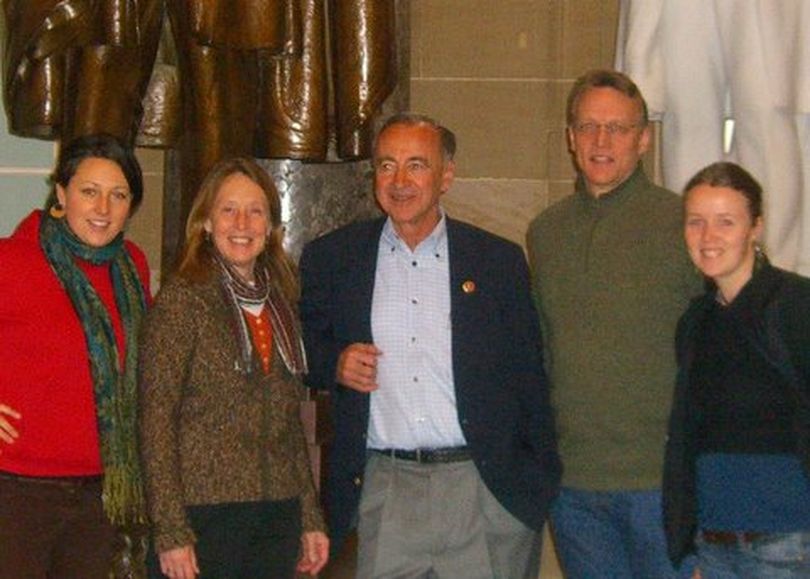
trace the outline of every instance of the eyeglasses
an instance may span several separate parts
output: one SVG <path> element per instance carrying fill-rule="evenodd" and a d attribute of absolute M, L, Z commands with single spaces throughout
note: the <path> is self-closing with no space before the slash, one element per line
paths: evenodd
<path fill-rule="evenodd" d="M 572 127 L 575 132 L 581 135 L 594 136 L 603 128 L 609 136 L 625 136 L 638 127 L 638 124 L 626 124 L 618 122 L 603 123 L 587 122 L 575 123 Z"/>

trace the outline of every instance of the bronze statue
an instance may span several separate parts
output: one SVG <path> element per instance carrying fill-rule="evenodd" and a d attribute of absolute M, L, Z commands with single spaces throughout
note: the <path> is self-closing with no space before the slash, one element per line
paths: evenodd
<path fill-rule="evenodd" d="M 201 179 L 219 159 L 235 155 L 317 162 L 362 159 L 371 155 L 372 120 L 397 83 L 395 23 L 396 0 L 89 0 L 2 0 L 5 20 L 4 96 L 10 132 L 19 136 L 66 140 L 81 134 L 104 131 L 141 146 L 174 148 L 167 170 L 174 185 L 165 192 L 164 255 L 168 264 L 176 250 L 177 236 Z"/>
<path fill-rule="evenodd" d="M 333 116 L 337 143 L 336 156 L 343 159 L 365 158 L 370 154 L 371 120 L 396 83 L 394 51 L 394 0 L 190 0 L 168 0 L 168 11 L 174 34 L 184 95 L 184 152 L 184 175 L 195 183 L 220 158 L 228 154 L 321 161 L 328 157 L 330 133 L 329 115 Z"/>
<path fill-rule="evenodd" d="M 3 0 L 6 33 L 4 59 L 4 98 L 10 132 L 19 136 L 49 139 L 63 138 L 66 142 L 81 134 L 107 132 L 132 143 L 140 120 L 142 97 L 148 82 L 158 43 L 163 15 L 162 0 Z"/>
<path fill-rule="evenodd" d="M 326 160 L 332 124 L 337 144 L 333 157 L 348 159 L 368 157 L 370 151 L 371 119 L 395 85 L 394 0 L 169 0 L 165 3 L 170 18 L 182 96 L 178 98 L 172 82 L 153 79 L 146 102 L 156 104 L 147 111 L 158 111 L 158 119 L 147 118 L 140 142 L 152 146 L 173 146 L 177 132 L 183 135 L 195 173 L 203 175 L 216 160 L 227 155 L 251 155 L 255 157 Z M 3 0 L 7 36 L 4 66 L 4 95 L 10 130 L 15 135 L 49 139 L 66 138 L 90 132 L 106 131 L 132 142 L 142 119 L 142 103 L 152 72 L 161 32 L 164 4 L 161 0 Z M 160 125 L 182 127 L 162 135 Z M 166 78 L 164 62 L 154 69 Z"/>

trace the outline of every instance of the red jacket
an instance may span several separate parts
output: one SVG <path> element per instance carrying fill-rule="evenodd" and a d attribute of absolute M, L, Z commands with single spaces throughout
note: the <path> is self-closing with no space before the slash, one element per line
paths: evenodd
<path fill-rule="evenodd" d="M 11 237 L 0 239 L 0 401 L 21 413 L 21 420 L 13 421 L 21 436 L 12 444 L 0 443 L 0 470 L 34 476 L 74 476 L 93 475 L 102 473 L 91 370 L 84 331 L 67 294 L 47 262 L 38 239 L 41 212 L 35 211 L 23 220 Z M 124 335 L 117 309 L 107 265 L 93 265 L 80 260 L 79 264 L 110 313 L 120 352 L 124 352 Z M 126 248 L 133 260 L 148 296 L 149 272 L 144 253 L 132 243 L 126 241 Z"/>

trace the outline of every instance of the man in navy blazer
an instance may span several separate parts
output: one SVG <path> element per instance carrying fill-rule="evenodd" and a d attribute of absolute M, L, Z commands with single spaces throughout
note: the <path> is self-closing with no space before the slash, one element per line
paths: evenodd
<path fill-rule="evenodd" d="M 325 493 L 333 545 L 337 548 L 356 522 L 359 542 L 358 577 L 398 576 L 536 578 L 539 570 L 540 531 L 558 487 L 561 470 L 541 351 L 540 329 L 530 295 L 527 268 L 522 250 L 516 245 L 470 225 L 448 218 L 438 203 L 454 179 L 455 138 L 452 132 L 426 116 L 404 113 L 388 119 L 376 138 L 374 157 L 376 199 L 388 218 L 352 224 L 319 238 L 305 247 L 300 264 L 302 283 L 301 316 L 310 370 L 309 385 L 331 389 L 335 430 Z"/>

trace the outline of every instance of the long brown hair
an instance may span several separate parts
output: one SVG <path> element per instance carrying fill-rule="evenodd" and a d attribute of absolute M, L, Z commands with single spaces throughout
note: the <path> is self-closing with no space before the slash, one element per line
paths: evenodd
<path fill-rule="evenodd" d="M 211 169 L 205 178 L 193 202 L 186 224 L 184 247 L 180 257 L 177 275 L 191 281 L 199 282 L 208 280 L 216 269 L 212 255 L 213 248 L 203 224 L 210 218 L 216 197 L 224 181 L 233 174 L 242 173 L 261 188 L 268 202 L 271 228 L 264 250 L 257 258 L 257 263 L 267 266 L 270 276 L 270 282 L 292 303 L 296 303 L 299 293 L 299 287 L 295 265 L 283 248 L 283 229 L 281 223 L 281 204 L 276 188 L 267 172 L 252 159 L 239 157 L 221 161 Z"/>

